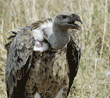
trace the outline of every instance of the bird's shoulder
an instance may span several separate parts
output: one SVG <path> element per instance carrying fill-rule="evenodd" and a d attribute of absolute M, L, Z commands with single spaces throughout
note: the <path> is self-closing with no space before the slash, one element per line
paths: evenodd
<path fill-rule="evenodd" d="M 49 32 L 47 33 L 51 32 L 48 30 L 47 32 L 45 29 L 48 28 L 50 29 L 52 26 L 52 19 L 50 18 L 46 18 L 48 19 L 40 20 L 34 22 L 29 26 L 23 27 L 19 27 L 12 30 L 8 31 L 8 34 L 10 34 L 8 38 L 7 39 L 8 41 L 6 45 L 5 46 L 5 47 L 7 50 L 8 51 L 10 47 L 10 45 L 14 40 L 16 37 L 18 41 L 19 42 L 23 41 L 23 38 L 26 43 L 26 39 L 28 42 L 29 37 L 28 39 L 29 36 L 34 37 L 35 40 L 39 40 L 43 41 L 45 36 L 45 38 L 47 38 L 49 34 L 46 33 Z M 46 35 L 43 34 L 44 32 L 45 34 Z"/>
<path fill-rule="evenodd" d="M 71 38 L 69 43 L 74 44 L 72 45 L 73 47 L 71 48 L 75 48 L 79 51 L 81 47 L 80 45 L 80 41 L 79 32 L 76 31 L 72 29 L 69 30 L 70 38 Z"/>
<path fill-rule="evenodd" d="M 48 19 L 40 20 L 36 21 L 31 24 L 31 28 L 32 30 L 40 27 L 41 28 L 42 26 L 42 28 L 46 26 L 46 25 L 49 26 L 49 22 L 51 24 L 52 23 L 52 19 L 50 18 L 46 18 Z"/>
<path fill-rule="evenodd" d="M 19 36 L 25 34 L 26 36 L 26 33 L 29 34 L 30 33 L 29 28 L 30 30 L 30 26 L 26 26 L 28 27 L 19 27 L 14 29 L 7 32 L 8 35 L 9 33 L 9 37 L 7 39 L 8 42 L 6 43 L 5 47 L 8 51 L 10 47 L 10 45 L 14 40 L 16 37 L 17 39 L 15 40 L 20 40 L 23 39 L 21 38 L 25 36 L 23 36 Z M 24 31 L 27 29 L 29 31 L 24 33 Z"/>

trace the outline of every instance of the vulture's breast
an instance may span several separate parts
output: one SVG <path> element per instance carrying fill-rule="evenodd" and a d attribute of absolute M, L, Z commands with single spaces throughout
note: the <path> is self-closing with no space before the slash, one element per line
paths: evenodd
<path fill-rule="evenodd" d="M 42 96 L 44 97 L 42 98 L 53 98 L 56 94 L 63 86 L 68 84 L 69 83 L 68 72 L 68 63 L 66 57 L 66 55 L 67 49 L 63 49 L 58 51 L 57 52 L 47 51 L 41 53 L 39 52 L 35 52 L 34 61 L 35 66 L 30 72 L 29 77 L 30 77 L 27 82 L 26 87 L 26 89 L 29 95 L 34 96 L 36 91 Z"/>

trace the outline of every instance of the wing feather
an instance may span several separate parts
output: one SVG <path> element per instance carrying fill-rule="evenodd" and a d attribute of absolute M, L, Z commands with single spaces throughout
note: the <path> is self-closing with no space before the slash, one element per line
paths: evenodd
<path fill-rule="evenodd" d="M 21 79 L 23 75 L 23 73 L 21 73 L 21 67 L 22 69 L 25 65 L 27 69 L 25 70 L 28 70 L 30 68 L 32 59 L 33 51 L 34 41 L 33 36 L 29 27 L 26 27 L 21 29 L 20 28 L 19 32 L 16 32 L 16 35 L 10 43 L 9 41 L 8 48 L 7 58 L 6 65 L 6 70 L 5 79 L 6 77 L 7 90 L 8 96 L 12 95 L 14 88 L 15 87 L 17 86 L 17 81 Z M 26 66 L 26 62 L 30 62 L 27 64 Z"/>
<path fill-rule="evenodd" d="M 7 55 L 6 68 L 6 72 L 5 77 L 7 88 L 7 94 L 8 96 L 12 96 L 15 88 L 16 87 L 18 86 L 17 82 L 19 81 L 17 80 L 21 80 L 25 72 L 27 72 L 31 65 L 33 53 L 33 48 L 35 43 L 33 42 L 35 42 L 32 30 L 35 29 L 39 28 L 43 24 L 53 21 L 50 19 L 47 19 L 43 20 L 32 23 L 32 25 L 30 26 L 17 28 L 8 32 L 9 33 L 11 33 L 11 36 L 7 39 L 12 41 L 8 42 L 5 46 L 7 50 Z M 26 70 L 24 71 L 23 67 L 24 68 L 25 66 Z M 21 72 L 22 70 L 23 68 L 23 72 Z"/>
<path fill-rule="evenodd" d="M 69 94 L 70 89 L 73 83 L 75 77 L 76 77 L 79 66 L 79 64 L 81 56 L 81 48 L 79 44 L 79 37 L 77 33 L 72 31 L 69 32 L 71 36 L 71 39 L 67 46 L 68 47 L 67 50 L 67 58 L 69 66 L 69 88 L 67 94 Z"/>

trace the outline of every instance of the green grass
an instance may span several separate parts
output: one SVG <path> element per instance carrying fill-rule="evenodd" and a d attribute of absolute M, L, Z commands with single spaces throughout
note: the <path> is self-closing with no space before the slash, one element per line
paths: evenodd
<path fill-rule="evenodd" d="M 4 46 L 6 44 L 7 40 L 6 38 L 8 37 L 7 32 L 8 31 L 14 28 L 29 25 L 33 22 L 39 20 L 39 19 L 52 18 L 58 13 L 62 11 L 65 11 L 74 12 L 80 15 L 81 16 L 83 21 L 82 30 L 79 34 L 80 38 L 80 42 L 82 54 L 81 58 L 80 65 L 77 76 L 74 81 L 70 94 L 73 98 L 110 98 L 110 75 L 107 76 L 105 73 L 108 71 L 110 72 L 110 1 L 104 0 L 52 0 L 46 0 L 48 1 L 42 0 L 0 0 L 1 4 L 0 5 L 0 98 L 6 98 L 5 74 L 5 70 L 6 60 L 7 53 Z"/>

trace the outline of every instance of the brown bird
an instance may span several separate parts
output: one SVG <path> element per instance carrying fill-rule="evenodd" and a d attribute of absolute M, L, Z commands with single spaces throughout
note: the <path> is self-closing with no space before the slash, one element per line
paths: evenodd
<path fill-rule="evenodd" d="M 6 82 L 7 92 L 7 97 L 10 98 L 61 98 L 67 98 L 74 79 L 77 73 L 81 54 L 81 49 L 76 42 L 75 42 L 77 38 L 74 35 L 76 34 L 71 30 L 68 29 L 75 29 L 79 30 L 82 28 L 77 24 L 74 22 L 78 21 L 82 23 L 82 22 L 80 18 L 77 14 L 73 13 L 61 13 L 57 15 L 56 15 L 53 20 L 49 18 L 47 19 L 38 21 L 34 23 L 30 26 L 18 28 L 18 29 L 9 31 L 13 34 L 7 39 L 11 39 L 11 41 L 10 42 L 6 44 L 7 53 L 6 70 L 5 78 Z M 71 35 L 73 32 L 73 36 Z"/>

